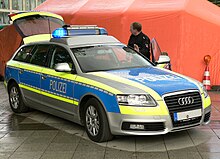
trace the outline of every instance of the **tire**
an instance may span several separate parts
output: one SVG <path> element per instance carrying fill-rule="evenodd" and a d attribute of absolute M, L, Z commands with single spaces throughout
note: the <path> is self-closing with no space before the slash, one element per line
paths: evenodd
<path fill-rule="evenodd" d="M 26 106 L 25 105 L 23 101 L 19 86 L 15 83 L 12 83 L 9 87 L 8 91 L 9 95 L 9 100 L 10 106 L 13 112 L 18 113 L 24 113 L 29 111 L 29 108 Z"/>
<path fill-rule="evenodd" d="M 98 142 L 102 142 L 109 141 L 113 139 L 113 135 L 111 133 L 109 126 L 108 120 L 104 109 L 103 108 L 103 107 L 97 99 L 93 98 L 91 98 L 86 102 L 83 113 L 83 119 L 88 137 L 93 141 Z"/>

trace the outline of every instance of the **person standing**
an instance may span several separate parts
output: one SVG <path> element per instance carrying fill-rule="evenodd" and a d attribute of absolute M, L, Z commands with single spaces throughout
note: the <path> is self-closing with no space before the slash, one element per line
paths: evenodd
<path fill-rule="evenodd" d="M 149 59 L 150 59 L 150 41 L 149 37 L 142 32 L 142 25 L 140 23 L 136 22 L 135 22 L 130 25 L 130 29 L 131 35 L 129 40 L 128 45 L 129 46 L 135 50 L 139 52 Z"/>

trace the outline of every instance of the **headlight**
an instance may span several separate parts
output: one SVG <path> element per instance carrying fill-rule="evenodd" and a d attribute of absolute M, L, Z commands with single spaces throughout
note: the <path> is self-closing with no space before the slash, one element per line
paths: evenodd
<path fill-rule="evenodd" d="M 150 107 L 157 106 L 157 104 L 155 100 L 149 95 L 148 94 L 146 95 L 117 95 L 117 99 L 119 104 L 125 105 L 138 106 L 146 106 Z"/>
<path fill-rule="evenodd" d="M 205 99 L 208 95 L 208 93 L 206 89 L 202 83 L 199 83 L 199 84 L 202 89 L 204 93 Z"/>

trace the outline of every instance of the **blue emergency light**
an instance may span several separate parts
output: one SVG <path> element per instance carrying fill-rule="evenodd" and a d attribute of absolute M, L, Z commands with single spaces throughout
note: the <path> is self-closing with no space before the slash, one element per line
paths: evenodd
<path fill-rule="evenodd" d="M 53 38 L 59 38 L 75 36 L 90 35 L 108 35 L 108 34 L 105 28 L 100 28 L 96 26 L 82 25 L 78 26 L 64 26 L 63 28 L 59 28 L 55 30 L 54 30 L 52 34 Z"/>
<path fill-rule="evenodd" d="M 67 35 L 67 30 L 63 28 L 59 28 L 55 30 L 54 30 L 52 34 L 52 35 L 54 38 L 58 38 L 67 37 L 68 33 Z"/>

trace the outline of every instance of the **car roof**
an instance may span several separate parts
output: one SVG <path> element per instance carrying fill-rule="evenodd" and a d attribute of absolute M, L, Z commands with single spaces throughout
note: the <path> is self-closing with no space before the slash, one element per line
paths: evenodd
<path fill-rule="evenodd" d="M 85 35 L 83 36 L 75 36 L 63 38 L 53 38 L 49 41 L 51 42 L 63 44 L 67 45 L 72 48 L 77 47 L 81 47 L 95 45 L 121 45 L 122 43 L 114 37 L 113 36 L 103 35 Z"/>
<path fill-rule="evenodd" d="M 105 35 L 87 35 L 83 36 L 74 36 L 62 38 L 51 38 L 51 40 L 49 41 L 34 42 L 27 44 L 26 44 L 21 47 L 33 45 L 46 44 L 59 44 L 59 45 L 71 48 L 75 48 L 91 46 L 100 45 L 125 45 L 115 38 L 116 37 Z"/>

